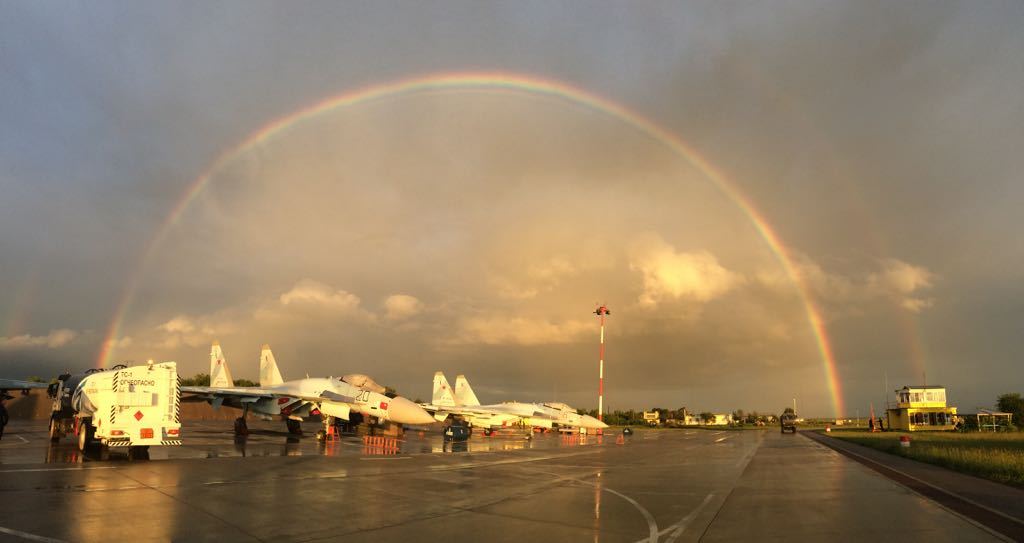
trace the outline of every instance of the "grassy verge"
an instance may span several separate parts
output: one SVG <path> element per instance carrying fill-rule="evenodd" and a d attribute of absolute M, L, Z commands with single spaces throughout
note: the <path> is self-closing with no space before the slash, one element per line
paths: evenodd
<path fill-rule="evenodd" d="M 1024 433 L 993 434 L 942 432 L 921 432 L 911 433 L 891 432 L 875 433 L 856 431 L 834 430 L 830 436 L 908 458 L 933 464 L 1003 483 L 1024 487 Z M 910 435 L 911 447 L 901 447 L 900 435 Z"/>

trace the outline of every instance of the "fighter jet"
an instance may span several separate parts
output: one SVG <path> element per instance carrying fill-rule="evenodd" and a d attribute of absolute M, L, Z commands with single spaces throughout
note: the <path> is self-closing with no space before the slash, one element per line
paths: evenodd
<path fill-rule="evenodd" d="M 431 412 L 438 421 L 445 421 L 451 416 L 462 418 L 472 425 L 485 428 L 485 432 L 496 427 L 517 426 L 552 428 L 555 425 L 578 428 L 598 429 L 607 427 L 607 425 L 593 417 L 577 414 L 575 410 L 562 403 L 538 404 L 534 403 L 508 402 L 497 404 L 482 405 L 473 391 L 464 375 L 457 375 L 454 394 L 443 372 L 436 372 L 434 378 L 432 400 L 430 404 L 421 404 L 427 411 Z"/>
<path fill-rule="evenodd" d="M 260 360 L 260 387 L 235 387 L 219 342 L 214 341 L 211 348 L 211 386 L 181 386 L 181 391 L 209 401 L 215 409 L 225 404 L 243 409 L 243 416 L 235 420 L 235 431 L 239 434 L 247 433 L 246 416 L 251 410 L 266 420 L 283 419 L 290 434 L 301 434 L 301 420 L 318 412 L 323 415 L 349 420 L 355 415 L 382 421 L 388 420 L 404 424 L 426 424 L 434 422 L 434 418 L 422 408 L 410 400 L 394 395 L 365 375 L 351 374 L 336 378 L 308 378 L 284 382 L 269 345 L 263 345 Z"/>

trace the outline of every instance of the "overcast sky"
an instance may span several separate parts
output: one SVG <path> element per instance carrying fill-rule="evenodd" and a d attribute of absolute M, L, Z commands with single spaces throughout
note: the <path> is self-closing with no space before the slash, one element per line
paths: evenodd
<path fill-rule="evenodd" d="M 285 378 L 363 372 L 411 397 L 428 398 L 433 371 L 466 374 L 482 401 L 558 399 L 583 408 L 596 408 L 598 301 L 613 309 L 607 328 L 606 407 L 778 411 L 793 401 L 807 415 L 833 415 L 834 403 L 800 292 L 747 215 L 688 159 L 621 119 L 547 94 L 479 88 L 410 93 L 329 111 L 280 131 L 221 165 L 164 237 L 157 235 L 190 184 L 219 157 L 267 124 L 332 96 L 412 77 L 454 72 L 506 72 L 573 86 L 632 110 L 685 141 L 743 192 L 778 235 L 823 317 L 849 417 L 880 406 L 886 389 L 927 381 L 948 386 L 950 400 L 964 411 L 991 406 L 999 393 L 1024 390 L 1019 347 L 1024 325 L 1024 248 L 1021 238 L 1024 191 L 1024 4 L 1017 2 L 642 2 L 638 3 L 282 2 L 69 3 L 0 1 L 0 376 L 18 378 L 94 366 L 121 300 L 129 299 L 109 360 L 176 360 L 183 375 L 208 370 L 209 342 L 219 339 L 236 376 L 255 378 L 260 344 L 270 342 Z"/>

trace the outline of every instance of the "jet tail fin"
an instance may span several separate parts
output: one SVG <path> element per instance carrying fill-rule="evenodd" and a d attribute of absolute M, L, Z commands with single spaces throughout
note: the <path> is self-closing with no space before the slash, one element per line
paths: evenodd
<path fill-rule="evenodd" d="M 275 358 L 270 348 L 269 344 L 264 344 L 261 350 L 259 372 L 259 378 L 260 386 L 263 387 L 282 384 L 283 380 L 276 363 Z"/>
<path fill-rule="evenodd" d="M 210 387 L 233 387 L 234 383 L 224 355 L 218 341 L 214 341 L 211 347 L 210 360 Z"/>
<path fill-rule="evenodd" d="M 435 373 L 433 384 L 433 390 L 431 403 L 436 406 L 455 406 L 456 404 L 449 384 L 443 373 L 439 371 Z"/>
<path fill-rule="evenodd" d="M 454 399 L 458 405 L 469 406 L 477 406 L 481 405 L 477 397 L 473 391 L 464 375 L 459 374 L 456 379 Z"/>

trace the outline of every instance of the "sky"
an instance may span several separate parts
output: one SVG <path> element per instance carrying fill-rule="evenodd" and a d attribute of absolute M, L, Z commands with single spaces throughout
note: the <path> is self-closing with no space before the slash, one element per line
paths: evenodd
<path fill-rule="evenodd" d="M 219 340 L 236 377 L 256 378 L 260 344 L 270 342 L 285 378 L 363 373 L 411 398 L 428 399 L 434 371 L 466 375 L 483 402 L 561 400 L 581 408 L 597 408 L 598 304 L 612 309 L 606 325 L 605 407 L 777 412 L 794 401 L 806 416 L 865 416 L 902 385 L 941 384 L 962 412 L 992 406 L 1000 393 L 1024 391 L 1018 350 L 1024 319 L 1024 248 L 1020 240 L 1024 179 L 1024 4 L 1017 2 L 516 2 L 179 2 L 168 4 L 0 2 L 0 377 L 20 378 L 150 359 L 177 361 L 184 376 L 208 370 L 210 342 Z M 448 82 L 343 98 L 406 81 Z"/>

